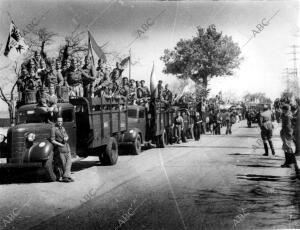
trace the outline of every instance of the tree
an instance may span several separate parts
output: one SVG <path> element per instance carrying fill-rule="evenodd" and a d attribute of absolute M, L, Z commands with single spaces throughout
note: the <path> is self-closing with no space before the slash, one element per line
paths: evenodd
<path fill-rule="evenodd" d="M 11 69 L 7 68 L 6 68 L 1 71 L 6 70 L 10 71 L 13 70 L 14 73 L 12 74 L 17 77 L 15 78 L 11 78 L 11 74 L 4 74 L 3 78 L 1 82 L 2 83 L 0 86 L 0 99 L 6 103 L 7 104 L 9 113 L 10 121 L 11 124 L 15 124 L 15 97 L 14 93 L 16 86 L 17 80 L 20 74 L 20 69 L 17 67 L 19 66 L 17 62 L 15 62 L 14 67 L 13 65 Z"/>
<path fill-rule="evenodd" d="M 237 43 L 233 42 L 232 38 L 217 31 L 214 25 L 210 25 L 205 31 L 203 28 L 197 27 L 197 36 L 186 40 L 181 39 L 173 50 L 166 49 L 161 59 L 165 64 L 164 73 L 169 73 L 175 75 L 179 78 L 184 79 L 190 78 L 197 84 L 203 84 L 204 87 L 207 88 L 209 78 L 221 76 L 226 76 L 233 75 L 233 70 L 239 66 L 242 59 L 240 56 L 241 51 Z"/>
<path fill-rule="evenodd" d="M 36 49 L 40 49 L 40 54 L 41 52 L 42 57 L 46 58 L 45 50 L 45 46 L 49 45 L 53 42 L 53 38 L 58 35 L 57 34 L 57 33 L 51 31 L 46 28 L 39 28 L 37 29 L 32 31 L 33 37 L 31 36 L 27 39 L 29 42 L 29 47 L 31 50 Z"/>

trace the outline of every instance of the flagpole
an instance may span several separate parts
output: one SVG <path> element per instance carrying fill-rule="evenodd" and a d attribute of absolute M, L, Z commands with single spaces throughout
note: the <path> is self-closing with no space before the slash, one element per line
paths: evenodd
<path fill-rule="evenodd" d="M 129 49 L 129 81 L 131 78 L 131 49 Z"/>

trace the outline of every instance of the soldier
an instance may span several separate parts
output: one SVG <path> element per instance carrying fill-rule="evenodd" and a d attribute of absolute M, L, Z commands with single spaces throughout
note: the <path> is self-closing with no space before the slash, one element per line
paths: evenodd
<path fill-rule="evenodd" d="M 136 81 L 136 93 L 137 99 L 142 99 L 144 97 L 143 92 L 143 90 L 141 86 L 140 81 Z"/>
<path fill-rule="evenodd" d="M 127 77 L 123 77 L 122 80 L 122 87 L 121 87 L 119 92 L 121 96 L 127 97 L 129 94 L 129 90 L 128 79 Z"/>
<path fill-rule="evenodd" d="M 168 88 L 168 83 L 167 85 L 166 83 L 165 88 L 162 94 L 163 95 L 163 99 L 167 102 L 171 103 L 172 101 L 172 93 Z"/>
<path fill-rule="evenodd" d="M 71 89 L 70 96 L 77 97 L 83 97 L 82 77 L 82 73 L 79 69 L 79 64 L 78 60 L 74 58 L 71 62 L 71 67 L 69 71 L 67 73 L 67 77 L 68 85 L 69 85 Z"/>
<path fill-rule="evenodd" d="M 148 87 L 146 86 L 145 85 L 145 80 L 142 80 L 140 81 L 141 87 L 143 90 L 143 97 L 149 97 L 150 96 L 150 92 Z"/>
<path fill-rule="evenodd" d="M 264 105 L 264 112 L 260 114 L 260 122 L 259 122 L 261 130 L 261 137 L 263 141 L 265 151 L 264 156 L 268 156 L 268 146 L 267 141 L 268 141 L 271 151 L 272 151 L 272 155 L 275 155 L 275 152 L 272 141 L 272 137 L 273 127 L 274 129 L 272 122 L 272 112 L 269 110 L 267 105 Z"/>
<path fill-rule="evenodd" d="M 163 88 L 162 84 L 162 80 L 160 80 L 159 79 L 158 84 L 155 90 L 154 95 L 156 99 L 161 101 L 163 99 L 162 96 Z"/>
<path fill-rule="evenodd" d="M 135 80 L 131 79 L 130 78 L 129 85 L 129 90 L 128 99 L 132 101 L 136 100 L 137 97 L 135 84 Z"/>
<path fill-rule="evenodd" d="M 293 153 L 292 146 L 293 137 L 292 120 L 292 114 L 291 114 L 289 105 L 286 104 L 282 106 L 282 113 L 281 118 L 282 124 L 282 128 L 280 132 L 280 135 L 283 143 L 282 148 L 284 150 L 285 158 L 285 163 L 280 167 L 290 167 L 290 164 L 296 163 L 295 157 Z"/>
<path fill-rule="evenodd" d="M 194 136 L 196 141 L 200 140 L 201 131 L 201 127 L 202 119 L 199 112 L 196 112 L 196 114 L 194 118 Z"/>
<path fill-rule="evenodd" d="M 116 66 L 112 71 L 109 76 L 111 81 L 115 81 L 119 79 L 121 77 L 122 73 L 124 70 L 125 69 L 120 68 L 119 64 L 120 63 L 116 62 Z"/>
<path fill-rule="evenodd" d="M 62 182 L 71 182 L 75 181 L 71 178 L 71 173 L 72 159 L 69 144 L 67 143 L 69 138 L 67 133 L 64 127 L 63 126 L 63 118 L 58 116 L 57 120 L 56 125 L 52 127 L 51 136 L 51 141 L 55 147 L 54 151 L 59 154 L 63 167 L 63 171 Z"/>
<path fill-rule="evenodd" d="M 232 115 L 229 111 L 229 110 L 225 113 L 226 127 L 226 135 L 231 134 L 232 134 L 231 128 L 232 126 Z"/>
<path fill-rule="evenodd" d="M 45 85 L 48 89 L 52 84 L 56 89 L 56 86 L 62 86 L 64 84 L 64 80 L 62 75 L 61 72 L 56 70 L 56 65 L 55 60 L 52 60 L 51 65 L 51 67 L 48 73 L 47 72 L 47 77 L 45 83 Z"/>
<path fill-rule="evenodd" d="M 85 63 L 83 67 L 82 68 L 82 78 L 84 94 L 84 97 L 89 97 L 89 96 L 93 97 L 94 95 L 94 86 L 93 84 L 96 79 L 96 72 L 93 67 L 88 56 L 86 56 L 85 59 Z"/>
<path fill-rule="evenodd" d="M 53 84 L 52 83 L 49 87 L 49 95 L 48 93 L 46 97 L 47 101 L 47 105 L 49 106 L 49 111 L 51 114 L 52 117 L 54 113 L 58 113 L 58 106 L 57 108 L 58 99 L 55 93 L 55 85 Z"/>
<path fill-rule="evenodd" d="M 48 72 L 49 70 L 47 68 L 46 63 L 44 59 L 40 59 L 40 68 L 37 69 L 37 74 L 39 77 L 42 83 L 42 88 L 44 88 L 46 83 L 47 75 L 48 77 Z"/>
<path fill-rule="evenodd" d="M 38 51 L 35 51 L 34 54 L 34 58 L 33 59 L 35 63 L 35 65 L 38 67 L 36 68 L 41 68 L 40 63 L 41 65 L 41 60 L 43 59 Z"/>
<path fill-rule="evenodd" d="M 25 90 L 25 86 L 26 80 L 27 82 L 30 77 L 30 76 L 27 69 L 25 64 L 22 64 L 21 67 L 21 74 L 16 83 L 18 92 L 18 97 L 20 102 L 23 103 L 25 102 L 25 96 L 24 94 Z"/>
<path fill-rule="evenodd" d="M 181 133 L 183 129 L 184 121 L 179 110 L 177 110 L 176 115 L 173 122 L 174 133 L 175 139 L 176 137 L 176 141 L 179 145 L 181 142 Z"/>

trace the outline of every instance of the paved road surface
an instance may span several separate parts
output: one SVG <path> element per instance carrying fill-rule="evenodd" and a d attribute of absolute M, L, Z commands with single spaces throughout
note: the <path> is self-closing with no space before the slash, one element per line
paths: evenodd
<path fill-rule="evenodd" d="M 247 128 L 245 121 L 234 125 L 232 136 L 222 135 L 218 136 L 208 135 L 202 136 L 199 142 L 192 141 L 188 143 L 171 146 L 165 149 L 150 149 L 137 156 L 120 156 L 117 166 L 109 167 L 99 166 L 95 158 L 88 158 L 73 166 L 75 183 L 39 183 L 39 177 L 32 178 L 30 172 L 21 178 L 19 174 L 15 174 L 11 181 L 0 185 L 0 212 L 2 219 L 0 223 L 0 230 L 4 225 L 3 220 L 10 214 L 16 213 L 9 223 L 5 222 L 6 229 L 154 229 L 247 229 L 300 228 L 299 214 L 300 210 L 300 183 L 295 179 L 293 170 L 280 168 L 283 158 L 280 139 L 278 135 L 280 128 L 276 126 L 274 141 L 278 157 L 263 157 L 263 146 L 257 141 L 260 137 L 258 127 Z"/>

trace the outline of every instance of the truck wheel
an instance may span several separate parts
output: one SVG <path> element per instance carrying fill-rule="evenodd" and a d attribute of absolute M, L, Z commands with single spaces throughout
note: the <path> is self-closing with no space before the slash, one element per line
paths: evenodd
<path fill-rule="evenodd" d="M 185 131 L 182 131 L 181 136 L 182 142 L 185 143 L 187 142 L 187 139 Z"/>
<path fill-rule="evenodd" d="M 54 160 L 53 158 L 54 154 L 55 153 L 51 152 L 47 161 L 43 163 L 43 168 L 45 169 L 46 173 L 46 180 L 50 182 L 52 182 L 56 181 L 57 177 L 54 171 Z"/>
<path fill-rule="evenodd" d="M 136 135 L 138 136 L 136 137 L 134 142 L 133 143 L 131 147 L 132 149 L 132 154 L 137 155 L 141 153 L 141 144 L 142 146 L 141 141 L 141 137 L 140 135 Z"/>
<path fill-rule="evenodd" d="M 105 153 L 100 157 L 100 161 L 105 165 L 115 165 L 117 163 L 118 155 L 118 144 L 115 138 L 114 137 L 110 137 L 110 138 L 107 145 L 105 149 Z"/>

